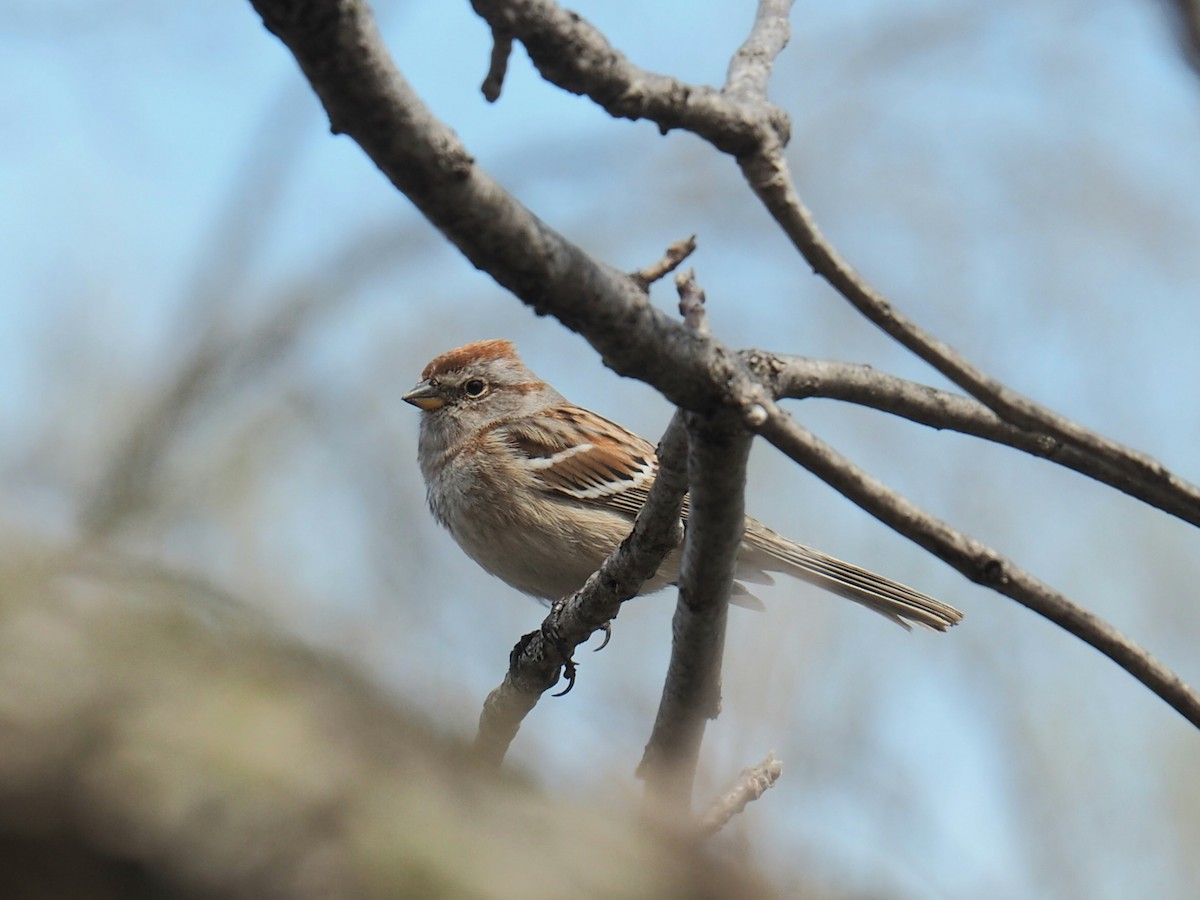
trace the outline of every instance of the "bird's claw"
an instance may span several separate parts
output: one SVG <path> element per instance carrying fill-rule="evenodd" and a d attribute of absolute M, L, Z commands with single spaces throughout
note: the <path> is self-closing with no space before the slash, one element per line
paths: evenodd
<path fill-rule="evenodd" d="M 553 697 L 562 697 L 569 693 L 574 687 L 577 673 L 577 666 L 573 659 L 568 658 L 563 666 L 563 676 L 567 681 L 567 685 L 562 691 L 552 694 Z"/>
<path fill-rule="evenodd" d="M 577 672 L 577 665 L 572 657 L 575 647 L 564 640 L 558 630 L 556 622 L 548 622 L 543 624 L 542 632 L 544 639 L 557 650 L 558 654 L 564 661 L 562 665 L 562 676 L 567 680 L 567 685 L 562 691 L 554 693 L 550 696 L 559 697 L 564 696 L 572 690 L 575 684 Z M 556 603 L 552 610 L 552 614 L 561 613 L 562 603 Z"/>
<path fill-rule="evenodd" d="M 594 648 L 593 652 L 598 652 L 606 647 L 610 642 L 612 635 L 612 619 L 603 624 L 600 628 L 604 633 L 604 639 L 600 646 Z"/>
<path fill-rule="evenodd" d="M 556 697 L 564 696 L 574 688 L 577 672 L 577 665 L 571 656 L 564 652 L 562 655 L 567 658 L 563 668 L 562 676 L 567 680 L 567 685 L 563 690 L 552 695 Z M 604 641 L 592 652 L 597 652 L 605 648 L 611 639 L 612 631 L 612 620 L 608 620 L 598 629 L 604 632 Z"/>

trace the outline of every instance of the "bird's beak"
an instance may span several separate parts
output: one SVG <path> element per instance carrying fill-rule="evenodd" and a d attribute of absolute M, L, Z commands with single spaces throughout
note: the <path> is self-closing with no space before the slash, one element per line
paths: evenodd
<path fill-rule="evenodd" d="M 425 411 L 435 410 L 444 406 L 446 402 L 444 398 L 433 385 L 426 381 L 419 383 L 408 392 L 403 395 L 401 399 Z"/>

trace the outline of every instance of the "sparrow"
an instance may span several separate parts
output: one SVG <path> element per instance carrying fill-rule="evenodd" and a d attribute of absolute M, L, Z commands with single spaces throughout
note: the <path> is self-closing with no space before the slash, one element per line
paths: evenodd
<path fill-rule="evenodd" d="M 574 593 L 629 533 L 658 470 L 654 445 L 605 417 L 571 403 L 524 364 L 511 341 L 494 339 L 467 344 L 437 356 L 422 371 L 419 382 L 401 398 L 422 410 L 417 454 L 432 514 L 473 561 L 514 588 L 541 600 L 552 601 Z M 963 618 L 957 609 L 911 588 L 791 540 L 747 516 L 738 556 L 732 604 L 763 608 L 744 583 L 772 584 L 772 572 L 789 575 L 861 604 L 907 628 L 913 623 L 943 632 Z M 639 592 L 647 595 L 677 582 L 683 547 L 675 548 Z M 686 497 L 682 514 L 686 528 Z"/>

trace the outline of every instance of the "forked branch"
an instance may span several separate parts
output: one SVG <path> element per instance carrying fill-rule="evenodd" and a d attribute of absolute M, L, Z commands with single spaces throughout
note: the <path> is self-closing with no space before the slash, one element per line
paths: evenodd
<path fill-rule="evenodd" d="M 547 0 L 473 0 L 474 8 L 495 28 L 504 28 L 523 42 L 542 75 L 552 83 L 593 100 L 615 116 L 650 119 L 664 131 L 675 128 L 688 130 L 735 158 L 751 188 L 811 267 L 871 322 L 1016 427 L 1072 447 L 1109 472 L 1109 478 L 1127 485 L 1127 493 L 1193 524 L 1200 524 L 1200 488 L 1144 454 L 1097 434 L 1008 388 L 908 317 L 862 277 L 827 240 L 799 196 L 783 153 L 789 134 L 786 115 L 766 101 L 766 86 L 774 59 L 787 41 L 789 0 L 760 0 L 752 32 L 734 56 L 724 89 L 688 84 L 635 67 L 587 21 Z"/>
<path fill-rule="evenodd" d="M 541 314 L 551 314 L 590 342 L 614 371 L 649 383 L 680 408 L 707 416 L 729 411 L 867 510 L 974 579 L 1025 603 L 1105 652 L 1195 724 L 1200 725 L 1200 701 L 1184 683 L 1096 617 L 1055 603 L 1061 598 L 987 548 L 938 522 L 839 458 L 823 453 L 775 402 L 772 388 L 736 353 L 709 336 L 700 336 L 649 304 L 642 283 L 598 261 L 526 210 L 481 169 L 453 132 L 430 113 L 393 65 L 364 3 L 344 0 L 252 0 L 267 26 L 289 46 L 325 106 L 334 129 L 351 135 L 396 185 L 475 264 Z M 869 317 L 1034 440 L 1056 439 L 1090 460 L 1114 485 L 1192 523 L 1200 517 L 1200 490 L 1149 459 L 1085 430 L 1004 389 L 900 314 L 832 251 L 799 201 L 780 151 L 787 136 L 786 117 L 760 99 L 745 99 L 758 91 L 758 78 L 732 79 L 745 87 L 727 93 L 636 70 L 585 21 L 546 1 L 474 2 L 493 27 L 520 39 L 545 77 L 577 93 L 586 93 L 616 115 L 653 119 L 664 129 L 685 127 L 738 158 L 754 190 L 812 264 Z M 747 51 L 746 62 L 767 60 L 781 41 L 767 39 L 767 31 L 779 28 L 778 3 L 762 0 L 752 39 L 764 38 L 765 52 Z M 592 632 L 581 625 L 580 641 Z"/>

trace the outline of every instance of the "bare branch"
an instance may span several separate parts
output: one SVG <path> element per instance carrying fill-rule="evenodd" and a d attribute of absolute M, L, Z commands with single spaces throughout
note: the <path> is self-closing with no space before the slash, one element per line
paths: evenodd
<path fill-rule="evenodd" d="M 1094 433 L 1006 387 L 897 310 L 842 258 L 821 233 L 799 197 L 782 153 L 788 137 L 786 117 L 765 102 L 766 84 L 774 58 L 787 41 L 786 14 L 789 4 L 783 0 L 762 0 L 752 33 L 731 63 L 726 93 L 714 97 L 710 88 L 684 86 L 675 80 L 647 73 L 630 64 L 591 24 L 545 0 L 505 3 L 494 0 L 474 0 L 474 8 L 497 28 L 501 22 L 522 40 L 544 77 L 567 90 L 587 95 L 615 116 L 652 119 L 664 130 L 683 127 L 738 158 L 747 181 L 810 265 L 874 324 L 1010 422 L 1028 430 L 1043 432 L 1092 454 L 1106 464 L 1148 485 L 1166 486 L 1182 495 L 1195 516 L 1200 516 L 1200 489 L 1170 472 L 1156 460 Z"/>
<path fill-rule="evenodd" d="M 484 97 L 490 102 L 494 102 L 499 99 L 513 45 L 512 36 L 494 28 L 493 33 L 493 46 L 490 57 L 489 70 L 481 88 Z"/>
<path fill-rule="evenodd" d="M 736 557 L 744 531 L 744 485 L 752 435 L 732 416 L 707 417 L 688 413 L 688 478 L 690 507 L 673 629 L 672 652 L 656 720 L 637 773 L 646 780 L 646 802 L 654 815 L 680 822 L 689 815 L 693 785 L 706 721 L 719 715 L 720 706 L 721 665 L 729 600 Z"/>
<path fill-rule="evenodd" d="M 1158 461 L 1087 429 L 1017 393 L 966 360 L 961 354 L 917 325 L 882 296 L 842 258 L 821 233 L 795 191 L 779 145 L 739 161 L 748 181 L 794 244 L 816 272 L 826 279 L 870 321 L 997 413 L 1002 418 L 1026 430 L 1043 433 L 1086 452 L 1107 467 L 1143 484 L 1147 493 L 1165 489 L 1177 495 L 1178 503 L 1187 506 L 1189 522 L 1200 515 L 1200 488 L 1175 475 Z"/>
<path fill-rule="evenodd" d="M 614 49 L 593 26 L 546 0 L 506 3 L 495 0 L 475 0 L 473 7 L 493 25 L 502 23 L 525 44 L 544 77 L 563 88 L 587 96 L 614 115 L 654 120 L 663 131 L 683 127 L 737 158 L 746 180 L 812 268 L 873 323 L 1006 420 L 1025 430 L 1045 434 L 1091 455 L 1128 483 L 1139 482 L 1143 493 L 1174 493 L 1173 505 L 1185 508 L 1188 522 L 1200 518 L 1200 488 L 1177 476 L 1153 458 L 1099 435 L 1009 389 L 899 311 L 844 260 L 821 233 L 799 197 L 782 152 L 789 136 L 785 115 L 762 100 L 771 62 L 787 38 L 778 21 L 787 10 L 784 0 L 762 0 L 752 33 L 731 63 L 727 92 L 714 96 L 710 88 L 691 86 L 640 70 Z"/>
<path fill-rule="evenodd" d="M 759 432 L 778 448 L 868 512 L 940 558 L 973 581 L 1012 598 L 1100 651 L 1126 670 L 1196 726 L 1200 728 L 1200 697 L 1179 677 L 1097 615 L 1081 607 L 1021 569 L 993 549 L 932 516 L 863 471 L 782 413 L 774 414 Z"/>
<path fill-rule="evenodd" d="M 972 398 L 909 381 L 862 365 L 798 357 L 770 355 L 752 349 L 742 355 L 779 398 L 821 397 L 851 402 L 894 414 L 934 428 L 948 429 L 1003 444 L 1069 468 L 1112 487 L 1194 525 L 1200 526 L 1200 511 L 1168 486 L 1148 483 L 1133 476 L 1126 470 L 1111 467 L 1092 455 L 1043 432 L 1026 431 L 1003 420 L 987 407 Z"/>
<path fill-rule="evenodd" d="M 692 132 L 733 156 L 756 151 L 764 143 L 763 130 L 785 141 L 791 125 L 784 112 L 761 101 L 760 84 L 765 89 L 766 71 L 788 37 L 779 24 L 780 0 L 763 0 L 753 30 L 731 66 L 727 86 L 734 92 L 727 94 L 709 86 L 690 84 L 639 68 L 612 46 L 601 32 L 583 18 L 547 0 L 471 0 L 475 11 L 495 29 L 503 29 L 521 41 L 541 75 L 552 83 L 575 94 L 586 95 L 615 117 L 653 120 L 664 133 L 678 127 Z"/>
<path fill-rule="evenodd" d="M 715 416 L 687 415 L 689 512 L 672 634 L 672 650 L 656 720 L 637 773 L 646 780 L 646 804 L 655 816 L 681 823 L 690 813 L 693 788 L 706 721 L 719 715 L 725 630 L 738 550 L 745 531 L 744 499 L 747 463 L 753 436 L 728 411 Z M 705 297 L 692 270 L 676 275 L 680 312 L 688 329 L 705 337 L 709 331 L 704 307 Z"/>
<path fill-rule="evenodd" d="M 328 111 L 334 131 L 348 131 L 392 181 L 475 264 L 541 314 L 551 314 L 592 343 L 612 370 L 650 383 L 678 407 L 703 413 L 728 408 L 801 461 L 811 453 L 807 435 L 796 442 L 796 427 L 737 355 L 714 340 L 699 336 L 650 305 L 638 281 L 596 261 L 525 209 L 478 167 L 452 131 L 432 116 L 390 61 L 365 4 L 332 0 L 252 0 L 267 26 L 289 46 Z M 637 115 L 655 119 L 663 127 L 688 127 L 720 148 L 737 155 L 753 187 L 799 247 L 813 252 L 817 270 L 864 304 L 864 312 L 911 342 L 915 353 L 940 361 L 942 370 L 976 375 L 949 347 L 926 336 L 860 280 L 819 235 L 796 195 L 780 151 L 787 130 L 773 111 L 735 103 L 711 90 L 694 90 L 661 76 L 641 76 L 588 25 L 544 0 L 505 3 L 475 0 L 475 8 L 522 41 L 547 78 L 569 75 L 569 87 Z M 1002 588 L 1012 585 L 1014 569 L 993 552 L 974 556 L 957 545 L 966 539 L 910 506 L 901 514 L 879 501 L 882 486 L 859 471 L 811 460 L 803 463 L 864 508 L 983 583 Z M 1181 503 L 1200 511 L 1200 491 L 1149 459 L 1112 443 L 1032 405 L 1033 416 L 1014 416 L 996 399 L 1010 396 L 1004 392 L 980 398 L 1017 425 L 1066 439 L 1136 479 L 1177 493 Z M 1110 638 L 1081 622 L 1070 608 L 1055 621 L 1098 646 L 1196 724 L 1200 723 L 1195 695 L 1173 675 L 1120 637 Z M 563 53 L 564 35 L 568 35 L 577 54 Z M 1048 415 L 1056 427 L 1040 427 Z M 1049 607 L 1033 598 L 1031 608 Z M 933 521 L 933 531 L 916 526 Z"/>
<path fill-rule="evenodd" d="M 785 47 L 790 39 L 789 13 L 795 0 L 760 0 L 751 32 L 731 60 L 723 93 L 738 100 L 765 103 L 767 96 L 767 86 L 775 60 Z"/>
<path fill-rule="evenodd" d="M 782 764 L 772 753 L 755 766 L 742 770 L 736 783 L 730 790 L 718 797 L 700 818 L 698 825 L 698 832 L 704 836 L 710 836 L 718 832 L 736 815 L 740 814 L 750 802 L 758 799 L 777 782 L 782 773 Z"/>
<path fill-rule="evenodd" d="M 654 283 L 673 271 L 696 250 L 696 236 L 692 235 L 687 238 L 675 242 L 670 245 L 662 259 L 651 265 L 631 273 L 631 277 L 646 291 Z"/>
<path fill-rule="evenodd" d="M 683 497 L 687 489 L 686 434 L 681 414 L 677 413 L 668 427 L 658 448 L 660 470 L 629 537 L 612 553 L 574 596 L 554 606 L 539 630 L 525 636 L 514 649 L 505 679 L 485 700 L 475 746 L 480 757 L 495 766 L 501 762 L 522 721 L 547 689 L 556 684 L 564 667 L 572 667 L 571 657 L 575 649 L 617 616 L 621 602 L 637 594 L 643 582 L 657 571 L 667 553 L 678 545 L 682 537 L 680 514 Z"/>

